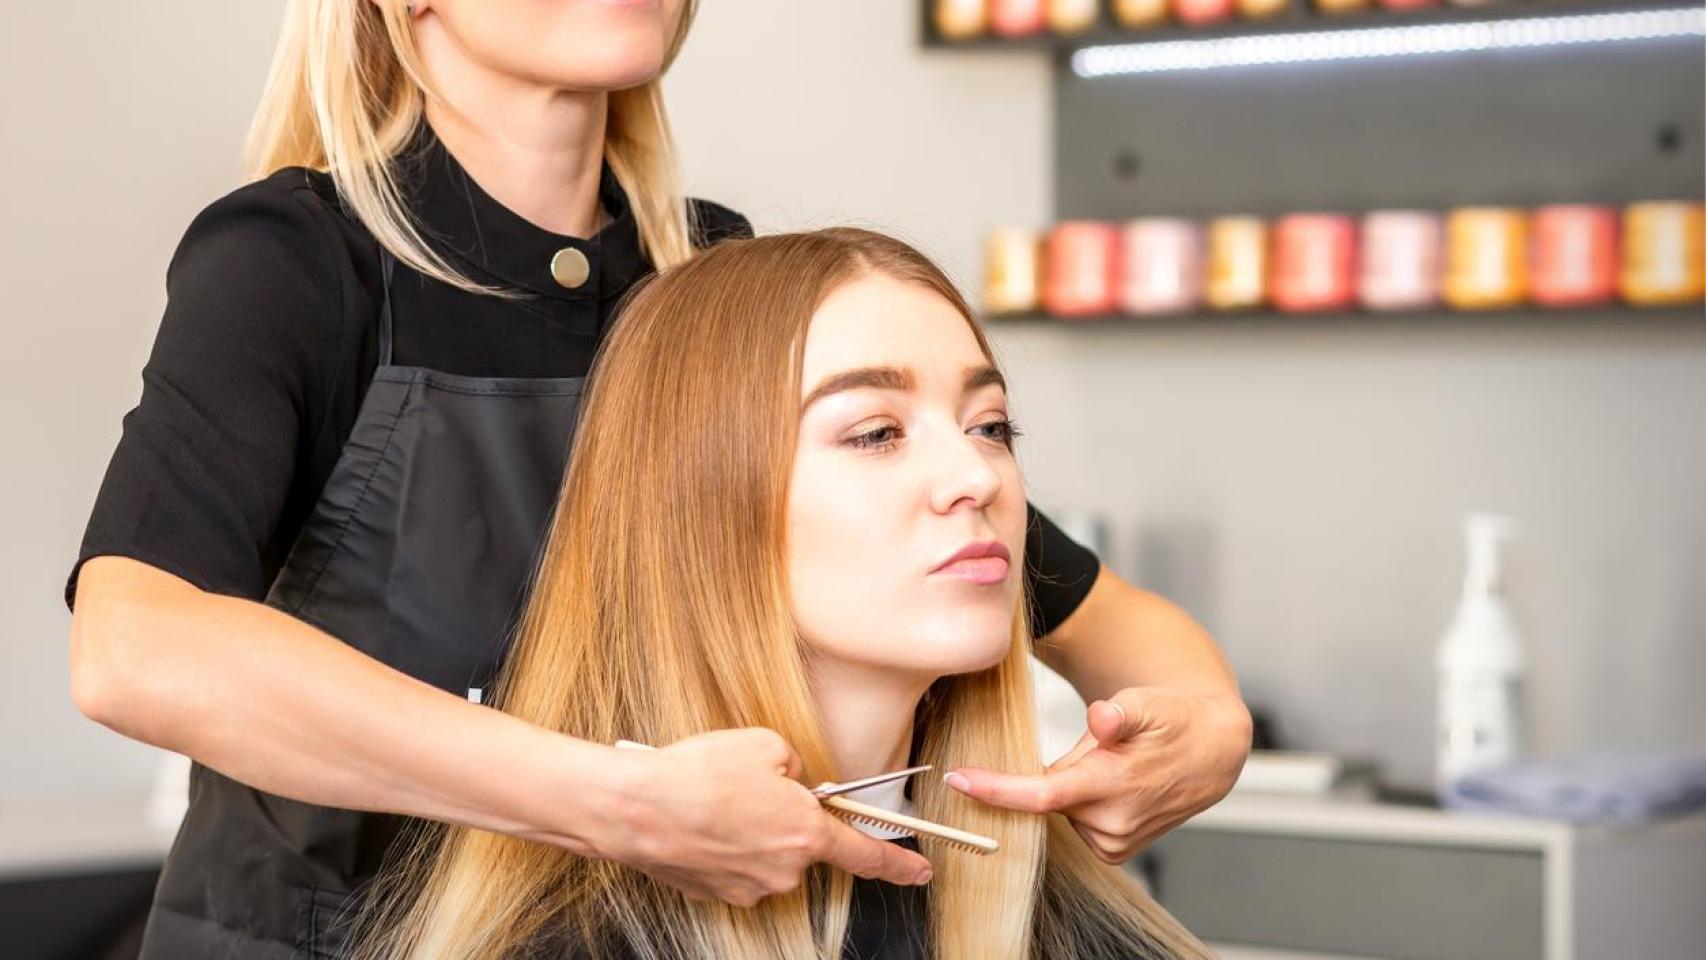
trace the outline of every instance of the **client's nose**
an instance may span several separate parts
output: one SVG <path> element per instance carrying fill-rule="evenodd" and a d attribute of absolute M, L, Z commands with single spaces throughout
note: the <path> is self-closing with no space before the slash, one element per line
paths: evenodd
<path fill-rule="evenodd" d="M 987 506 L 1001 490 L 1002 477 L 989 461 L 987 452 L 976 438 L 952 429 L 942 430 L 940 437 L 929 444 L 932 461 L 929 474 L 931 483 L 930 500 L 932 509 L 942 514 L 965 507 L 980 508 Z"/>

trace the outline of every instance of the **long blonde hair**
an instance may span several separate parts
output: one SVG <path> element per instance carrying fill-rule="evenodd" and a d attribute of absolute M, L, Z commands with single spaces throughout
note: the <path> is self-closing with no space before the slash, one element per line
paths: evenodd
<path fill-rule="evenodd" d="M 299 166 L 330 173 L 342 199 L 382 245 L 418 272 L 472 292 L 514 297 L 516 291 L 484 285 L 466 276 L 426 243 L 409 214 L 390 164 L 423 119 L 427 97 L 443 100 L 426 76 L 402 0 L 288 0 L 271 68 L 244 147 L 246 174 L 259 180 L 284 167 Z M 673 144 L 663 101 L 661 76 L 637 87 L 609 92 L 604 154 L 633 207 L 643 253 L 660 269 L 680 263 L 692 255 L 690 213 L 680 186 Z M 679 25 L 666 56 L 665 69 L 678 53 L 696 12 L 697 0 L 685 0 Z"/>
<path fill-rule="evenodd" d="M 495 689 L 494 706 L 544 728 L 600 743 L 629 738 L 659 745 L 718 728 L 761 726 L 776 730 L 799 752 L 808 782 L 838 778 L 808 683 L 802 644 L 790 613 L 784 521 L 797 425 L 802 351 L 811 315 L 835 287 L 873 270 L 938 292 L 965 315 L 987 357 L 994 358 L 961 297 L 934 264 L 901 242 L 863 230 L 842 228 L 727 242 L 644 284 L 625 307 L 596 364 L 570 462 L 524 615 Z M 557 847 L 467 828 L 431 825 L 379 883 L 358 928 L 356 956 L 449 960 L 506 956 L 564 936 L 590 954 L 672 958 L 838 958 L 848 925 L 851 876 L 819 863 L 800 888 L 745 909 L 693 900 L 620 863 L 577 856 Z M 1091 937 L 1116 956 L 1204 957 L 1207 952 L 1127 875 L 1095 858 L 1063 818 L 1006 811 L 970 800 L 932 778 L 920 778 L 913 793 L 921 815 L 999 838 L 1003 849 L 992 858 L 935 850 L 928 922 L 935 956 L 941 960 L 1089 957 Z M 1018 603 L 1007 657 L 990 669 L 938 679 L 917 707 L 918 763 L 1040 771 L 1023 603 Z"/>

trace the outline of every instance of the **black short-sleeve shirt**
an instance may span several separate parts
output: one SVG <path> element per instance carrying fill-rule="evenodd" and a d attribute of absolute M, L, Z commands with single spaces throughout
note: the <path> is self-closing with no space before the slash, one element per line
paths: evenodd
<path fill-rule="evenodd" d="M 127 414 L 64 594 L 73 605 L 78 570 L 93 555 L 124 555 L 163 569 L 207 591 L 257 600 L 264 597 L 315 503 L 350 432 L 378 361 L 377 317 L 382 285 L 378 241 L 343 204 L 328 174 L 293 166 L 230 192 L 193 218 L 167 269 L 168 303 L 143 375 L 141 402 Z M 559 235 L 532 224 L 483 192 L 424 121 L 396 163 L 404 199 L 428 242 L 466 275 L 486 284 L 523 289 L 533 297 L 509 299 L 470 293 L 404 269 L 391 290 L 400 322 L 394 335 L 394 362 L 474 376 L 569 377 L 585 375 L 624 292 L 653 268 L 642 251 L 632 208 L 607 163 L 602 172 L 599 198 L 609 220 L 590 240 Z M 1040 635 L 1054 628 L 1075 610 L 1097 576 L 1098 560 L 1033 510 L 1025 553 Z M 746 218 L 718 204 L 693 199 L 689 207 L 697 247 L 753 234 Z M 567 246 L 583 251 L 592 269 L 580 288 L 563 287 L 549 273 L 552 256 Z"/>

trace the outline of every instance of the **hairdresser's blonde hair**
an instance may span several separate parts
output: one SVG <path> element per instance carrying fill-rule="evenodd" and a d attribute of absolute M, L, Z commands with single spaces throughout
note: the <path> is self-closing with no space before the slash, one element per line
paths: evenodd
<path fill-rule="evenodd" d="M 427 96 L 441 100 L 423 69 L 402 0 L 288 0 L 281 31 L 259 107 L 251 124 L 244 153 L 245 172 L 256 180 L 291 165 L 329 172 L 343 200 L 382 245 L 415 270 L 468 291 L 513 297 L 517 291 L 480 284 L 462 273 L 424 241 L 408 212 L 390 164 L 422 120 Z M 690 212 L 681 190 L 659 77 L 634 88 L 610 92 L 604 154 L 633 207 L 643 253 L 660 269 L 682 262 L 692 254 Z M 697 0 L 684 0 L 680 23 L 666 56 L 665 69 L 680 50 L 696 10 Z"/>
<path fill-rule="evenodd" d="M 550 730 L 605 744 L 625 737 L 659 745 L 718 728 L 765 726 L 778 732 L 800 753 L 807 783 L 838 778 L 810 690 L 786 578 L 785 515 L 799 411 L 801 357 L 811 316 L 834 288 L 874 271 L 935 290 L 966 316 L 986 357 L 994 358 L 962 299 L 938 269 L 906 244 L 865 230 L 833 229 L 725 242 L 645 284 L 624 310 L 595 367 L 579 432 L 523 620 L 495 689 L 496 707 Z M 555 846 L 467 828 L 432 825 L 377 885 L 382 894 L 363 915 L 355 956 L 447 960 L 502 957 L 564 937 L 598 957 L 613 947 L 647 958 L 738 960 L 839 957 L 849 918 L 851 875 L 819 863 L 800 889 L 744 909 L 694 900 L 620 863 L 577 856 Z M 938 960 L 1086 957 L 1090 937 L 1119 956 L 1208 956 L 1200 944 L 1123 872 L 1096 859 L 1063 818 L 1011 812 L 972 801 L 931 778 L 918 779 L 913 797 L 923 816 L 1000 838 L 1002 852 L 989 858 L 936 850 L 928 926 Z M 918 707 L 919 762 L 1040 772 L 1023 602 L 1018 603 L 1007 656 L 993 668 L 938 679 Z"/>

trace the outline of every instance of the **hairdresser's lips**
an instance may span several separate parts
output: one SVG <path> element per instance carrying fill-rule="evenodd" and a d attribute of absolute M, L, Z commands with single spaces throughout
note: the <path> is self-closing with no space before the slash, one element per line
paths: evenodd
<path fill-rule="evenodd" d="M 963 547 L 932 570 L 932 575 L 950 576 L 981 585 L 995 584 L 1005 581 L 1009 573 L 1010 557 L 1008 550 L 1000 541 L 976 541 Z"/>

